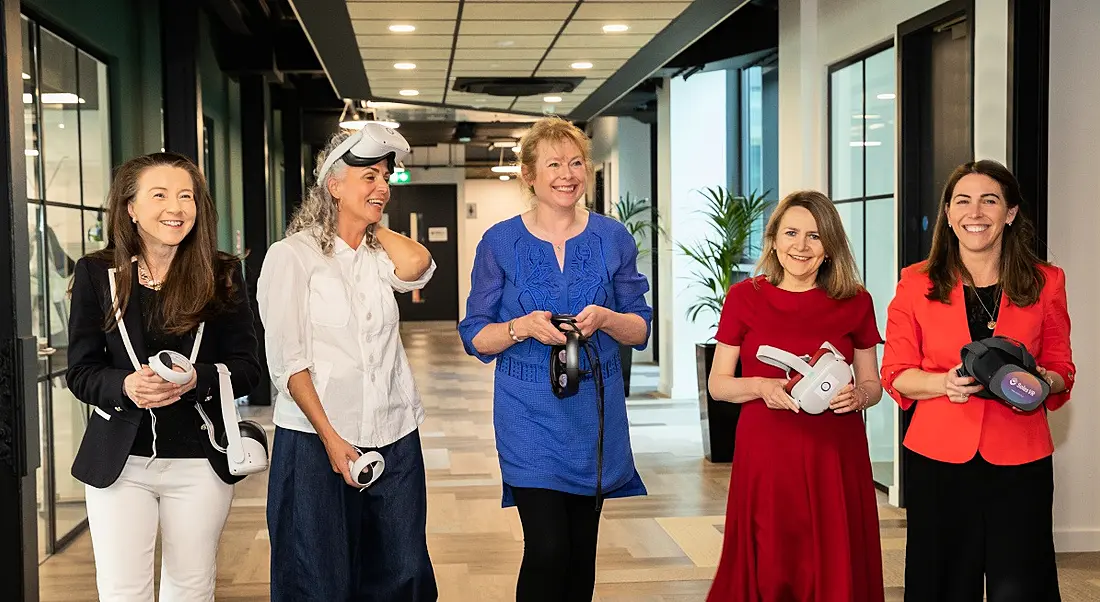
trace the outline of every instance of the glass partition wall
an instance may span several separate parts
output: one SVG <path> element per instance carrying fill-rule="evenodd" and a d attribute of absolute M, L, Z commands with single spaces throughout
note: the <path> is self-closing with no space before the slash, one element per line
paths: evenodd
<path fill-rule="evenodd" d="M 887 307 L 893 296 L 896 282 L 895 215 L 895 96 L 896 92 L 895 53 L 892 46 L 884 45 L 830 67 L 829 88 L 829 171 L 830 193 L 842 218 L 864 282 L 873 298 L 880 333 L 885 334 Z M 898 407 L 885 394 L 881 402 L 865 412 L 874 478 L 879 487 L 888 491 L 895 486 L 898 448 Z M 880 366 L 883 348 L 878 346 Z"/>
<path fill-rule="evenodd" d="M 39 549 L 40 561 L 61 548 L 86 526 L 84 486 L 70 475 L 70 468 L 88 421 L 90 407 L 74 399 L 65 382 L 69 303 L 68 291 L 74 264 L 83 254 L 105 247 L 104 211 L 111 166 L 107 66 L 25 16 L 22 23 L 25 141 L 33 334 L 38 338 L 38 396 L 40 423 L 41 466 L 37 469 Z"/>

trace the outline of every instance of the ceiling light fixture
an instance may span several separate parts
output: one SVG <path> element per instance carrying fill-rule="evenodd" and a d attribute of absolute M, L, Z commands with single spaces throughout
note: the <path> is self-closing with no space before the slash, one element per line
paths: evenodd
<path fill-rule="evenodd" d="M 628 31 L 629 27 L 624 24 L 609 24 L 603 26 L 602 30 L 606 33 L 619 33 L 623 32 Z"/>
<path fill-rule="evenodd" d="M 393 65 L 394 69 L 405 70 L 412 70 L 416 68 L 416 66 L 414 63 L 404 62 L 398 62 Z"/>
<path fill-rule="evenodd" d="M 557 103 L 562 101 L 562 97 L 558 96 L 547 96 L 543 98 L 543 101 L 547 103 Z"/>
<path fill-rule="evenodd" d="M 492 166 L 491 170 L 496 173 L 519 173 L 521 169 L 519 165 L 499 165 L 497 166 Z"/>
<path fill-rule="evenodd" d="M 594 66 L 589 62 L 575 62 L 570 65 L 574 69 L 590 69 Z"/>
<path fill-rule="evenodd" d="M 500 175 L 499 178 L 502 181 L 508 181 L 512 178 L 508 175 Z"/>
<path fill-rule="evenodd" d="M 517 145 L 518 146 L 513 146 L 511 150 L 515 153 L 520 153 L 521 149 L 521 147 Z"/>
<path fill-rule="evenodd" d="M 882 100 L 892 100 L 896 98 L 896 95 L 893 93 L 882 93 L 877 95 L 877 99 Z"/>
<path fill-rule="evenodd" d="M 399 91 L 400 96 L 415 96 L 419 95 L 419 91 L 414 89 L 404 89 Z"/>
<path fill-rule="evenodd" d="M 389 31 L 396 33 L 408 33 L 412 32 L 416 30 L 415 26 L 406 24 L 397 24 L 388 26 Z"/>
<path fill-rule="evenodd" d="M 22 79 L 26 80 L 30 80 L 31 78 L 31 76 L 27 73 L 22 73 Z"/>

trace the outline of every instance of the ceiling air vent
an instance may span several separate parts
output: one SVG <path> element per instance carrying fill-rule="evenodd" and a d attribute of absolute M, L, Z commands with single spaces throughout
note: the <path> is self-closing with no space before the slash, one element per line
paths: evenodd
<path fill-rule="evenodd" d="M 509 97 L 542 95 L 554 93 L 570 93 L 585 79 L 581 77 L 457 77 L 453 86 L 454 91 L 467 93 Z"/>

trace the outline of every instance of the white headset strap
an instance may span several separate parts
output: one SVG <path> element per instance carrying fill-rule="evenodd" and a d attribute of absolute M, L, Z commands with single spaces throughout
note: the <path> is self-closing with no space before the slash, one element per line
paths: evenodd
<path fill-rule="evenodd" d="M 206 427 L 210 443 L 218 452 L 226 453 L 230 460 L 239 463 L 244 462 L 244 452 L 238 424 L 240 417 L 235 405 L 235 399 L 232 388 L 231 374 L 224 364 L 216 364 L 219 376 L 219 397 L 222 420 L 225 428 L 228 445 L 224 448 L 217 443 L 213 424 L 200 403 L 195 406 Z"/>
<path fill-rule="evenodd" d="M 136 371 L 141 370 L 141 364 L 136 355 L 126 327 L 120 307 L 117 304 L 117 292 L 115 276 L 116 272 L 116 268 L 110 268 L 108 272 L 111 295 L 112 307 L 116 308 L 115 313 L 116 323 L 128 355 Z M 205 323 L 203 322 L 199 324 L 191 355 L 189 359 L 192 364 L 196 362 L 204 331 Z"/>
<path fill-rule="evenodd" d="M 837 358 L 843 361 L 847 361 L 843 354 L 838 351 L 832 344 L 827 341 L 822 343 L 821 347 L 825 348 L 832 352 Z"/>
<path fill-rule="evenodd" d="M 141 364 L 137 357 L 130 340 L 120 307 L 117 302 L 117 293 L 115 277 L 116 272 L 116 268 L 110 268 L 108 272 L 112 306 L 116 308 L 115 313 L 116 323 L 128 355 L 136 371 L 141 371 Z"/>
<path fill-rule="evenodd" d="M 766 345 L 761 345 L 758 350 L 756 356 L 762 362 L 786 371 L 793 369 L 804 375 L 809 374 L 812 369 L 806 361 L 799 357 L 787 351 Z"/>

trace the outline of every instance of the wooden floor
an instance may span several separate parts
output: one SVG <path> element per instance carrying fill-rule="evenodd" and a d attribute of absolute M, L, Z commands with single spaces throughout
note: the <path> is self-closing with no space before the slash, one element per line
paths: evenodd
<path fill-rule="evenodd" d="M 422 427 L 429 493 L 428 541 L 443 601 L 482 602 L 514 600 L 515 579 L 522 552 L 522 531 L 515 509 L 500 509 L 500 474 L 494 446 L 492 415 L 493 368 L 463 354 L 454 326 L 413 325 L 405 327 L 404 340 L 429 415 Z M 704 600 L 718 560 L 730 465 L 711 465 L 702 456 L 696 400 L 665 400 L 643 391 L 656 382 L 655 369 L 636 365 L 632 386 L 641 392 L 629 400 L 630 430 L 638 467 L 650 493 L 645 497 L 607 501 L 600 529 L 596 602 L 695 602 Z M 265 475 L 255 475 L 239 484 L 219 553 L 218 601 L 254 601 L 268 599 L 269 550 L 265 521 Z M 89 536 L 85 533 L 63 552 L 48 559 L 41 567 L 42 601 L 96 601 L 94 568 Z M 905 524 L 904 511 L 880 504 L 880 516 L 887 600 L 902 600 Z M 1063 601 L 1100 601 L 1100 554 L 1062 555 L 1059 560 Z M 270 408 L 256 410 L 256 417 L 270 426 Z"/>

